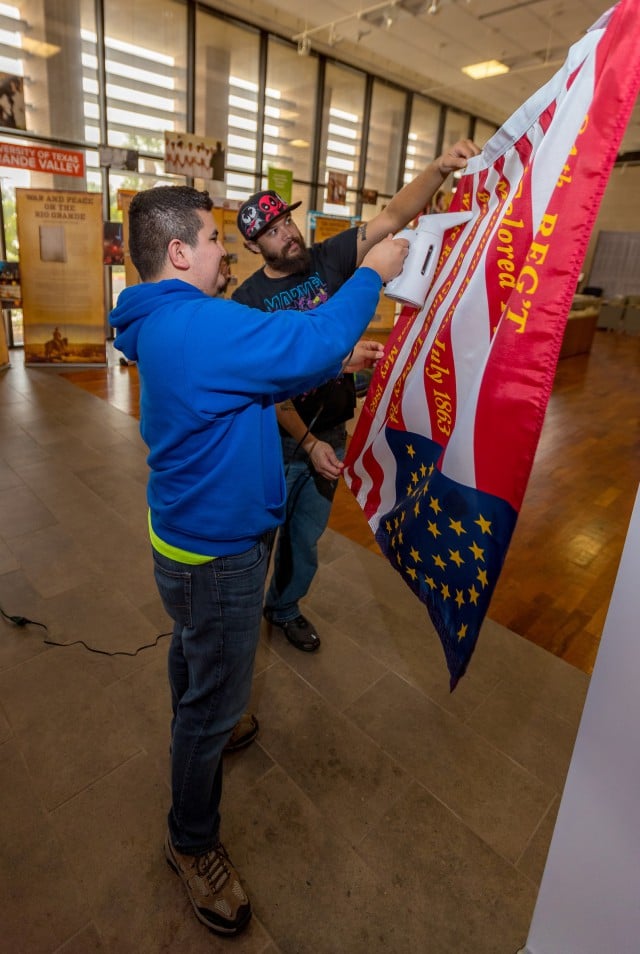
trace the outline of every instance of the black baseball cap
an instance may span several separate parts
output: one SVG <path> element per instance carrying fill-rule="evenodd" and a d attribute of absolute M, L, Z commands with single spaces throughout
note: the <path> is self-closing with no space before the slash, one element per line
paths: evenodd
<path fill-rule="evenodd" d="M 256 193 L 243 203 L 238 211 L 237 224 L 239 230 L 246 240 L 252 241 L 259 237 L 274 221 L 296 209 L 301 205 L 301 201 L 288 205 L 278 193 L 272 190 L 267 190 Z"/>

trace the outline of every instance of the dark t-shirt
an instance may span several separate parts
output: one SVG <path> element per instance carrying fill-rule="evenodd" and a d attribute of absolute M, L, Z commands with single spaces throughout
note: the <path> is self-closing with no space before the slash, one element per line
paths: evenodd
<path fill-rule="evenodd" d="M 231 297 L 236 301 L 264 311 L 274 311 L 279 309 L 304 311 L 313 309 L 330 298 L 354 272 L 356 265 L 356 228 L 351 228 L 311 247 L 311 264 L 309 269 L 303 272 L 275 279 L 268 278 L 261 268 L 243 282 Z M 345 374 L 310 392 L 297 396 L 292 402 L 307 427 L 313 423 L 314 431 L 326 430 L 352 418 L 356 402 L 353 374 Z"/>

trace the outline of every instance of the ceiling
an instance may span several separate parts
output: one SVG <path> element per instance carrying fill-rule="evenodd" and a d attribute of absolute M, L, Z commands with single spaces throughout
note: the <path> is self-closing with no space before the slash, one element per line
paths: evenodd
<path fill-rule="evenodd" d="M 612 5 L 611 0 L 387 0 L 271 0 L 212 0 L 211 5 L 296 41 L 301 49 L 308 43 L 310 47 L 483 118 L 499 126 L 561 67 L 569 47 Z M 473 80 L 461 72 L 463 66 L 495 59 L 509 65 L 510 72 L 492 78 Z M 640 152 L 640 109 L 637 104 L 620 148 L 620 153 Z"/>

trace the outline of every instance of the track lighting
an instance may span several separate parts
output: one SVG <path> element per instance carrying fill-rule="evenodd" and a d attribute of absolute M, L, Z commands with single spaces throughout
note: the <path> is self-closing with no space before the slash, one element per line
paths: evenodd
<path fill-rule="evenodd" d="M 307 55 L 311 49 L 311 38 L 327 33 L 327 45 L 332 46 L 348 38 L 336 29 L 353 21 L 365 21 L 373 27 L 390 29 L 401 15 L 417 16 L 424 10 L 427 3 L 431 2 L 428 13 L 433 14 L 439 11 L 439 0 L 382 0 L 369 6 L 317 26 L 306 26 L 304 31 L 292 36 L 292 40 L 298 44 L 297 48 L 299 55 Z M 358 30 L 354 41 L 357 42 L 370 31 L 366 28 L 364 31 Z"/>

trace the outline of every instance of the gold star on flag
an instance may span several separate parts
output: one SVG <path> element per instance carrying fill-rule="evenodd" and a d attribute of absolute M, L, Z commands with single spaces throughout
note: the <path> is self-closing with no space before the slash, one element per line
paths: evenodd
<path fill-rule="evenodd" d="M 401 531 L 400 530 L 397 536 L 399 545 L 402 545 L 403 543 L 403 532 Z"/>
<path fill-rule="evenodd" d="M 437 555 L 432 555 L 434 562 L 440 569 L 444 569 L 446 568 L 446 564 L 442 559 L 440 555 L 436 554 Z"/>
<path fill-rule="evenodd" d="M 437 498 L 431 497 L 429 505 L 436 515 L 443 509 L 440 507 L 439 502 Z"/>
<path fill-rule="evenodd" d="M 473 552 L 474 556 L 477 561 L 484 561 L 484 549 L 479 547 L 475 542 L 468 548 Z"/>
<path fill-rule="evenodd" d="M 418 484 L 419 480 L 418 473 L 416 472 L 412 472 L 411 477 L 412 483 L 414 484 Z"/>
<path fill-rule="evenodd" d="M 455 601 L 457 604 L 459 608 L 465 603 L 464 598 L 463 591 L 461 590 L 456 590 L 456 594 Z"/>
<path fill-rule="evenodd" d="M 414 507 L 414 516 L 417 518 L 420 512 L 420 506 L 419 501 L 417 501 Z"/>
<path fill-rule="evenodd" d="M 476 587 L 472 585 L 469 589 L 469 600 L 472 604 L 476 605 L 480 594 L 475 588 Z"/>
<path fill-rule="evenodd" d="M 413 491 L 413 488 L 411 484 L 408 484 L 406 490 L 406 495 L 410 497 Z"/>
<path fill-rule="evenodd" d="M 428 526 L 428 530 L 434 537 L 435 540 L 441 533 L 437 526 L 435 522 L 428 521 L 427 526 Z"/>
<path fill-rule="evenodd" d="M 447 584 L 443 583 L 442 585 L 441 583 L 441 592 L 442 598 L 446 600 L 446 599 L 450 598 L 450 593 L 449 588 Z"/>
<path fill-rule="evenodd" d="M 462 624 L 460 628 L 457 633 L 459 640 L 463 640 L 466 636 L 468 627 L 467 624 Z"/>
<path fill-rule="evenodd" d="M 433 463 L 429 465 L 428 472 L 430 476 L 433 472 L 435 468 Z"/>
<path fill-rule="evenodd" d="M 397 516 L 394 519 L 394 525 L 395 529 L 398 529 L 399 525 L 399 520 Z"/>
<path fill-rule="evenodd" d="M 406 449 L 409 456 L 412 458 L 415 456 L 415 450 L 411 444 L 407 445 Z"/>
<path fill-rule="evenodd" d="M 480 569 L 478 571 L 477 578 L 481 584 L 482 584 L 483 588 L 488 585 L 487 571 Z"/>
<path fill-rule="evenodd" d="M 422 562 L 422 560 L 418 551 L 412 547 L 410 551 L 410 555 L 412 560 L 417 563 Z"/>
<path fill-rule="evenodd" d="M 401 554 L 398 552 L 396 556 L 396 561 L 399 566 L 401 566 L 402 565 Z"/>
<path fill-rule="evenodd" d="M 423 461 L 420 467 L 420 472 L 422 477 L 424 478 L 427 474 L 427 470 L 426 466 Z"/>
<path fill-rule="evenodd" d="M 487 520 L 479 513 L 479 518 L 474 522 L 479 525 L 480 528 L 483 533 L 491 534 L 491 522 Z"/>
<path fill-rule="evenodd" d="M 463 528 L 461 521 L 454 521 L 451 517 L 449 520 L 449 528 L 453 531 L 459 536 L 464 533 L 467 531 Z"/>
<path fill-rule="evenodd" d="M 433 578 L 425 575 L 425 581 L 430 588 L 432 590 L 436 589 L 436 584 Z"/>
<path fill-rule="evenodd" d="M 388 520 L 387 520 L 385 525 L 386 527 L 387 533 L 391 533 L 392 529 L 392 525 L 390 521 Z"/>
<path fill-rule="evenodd" d="M 417 573 L 415 569 L 415 568 L 410 567 L 406 569 L 407 576 L 408 575 L 414 582 L 417 578 Z"/>
<path fill-rule="evenodd" d="M 450 560 L 455 563 L 458 568 L 464 563 L 464 561 L 459 552 L 460 551 L 455 551 L 449 550 Z"/>

